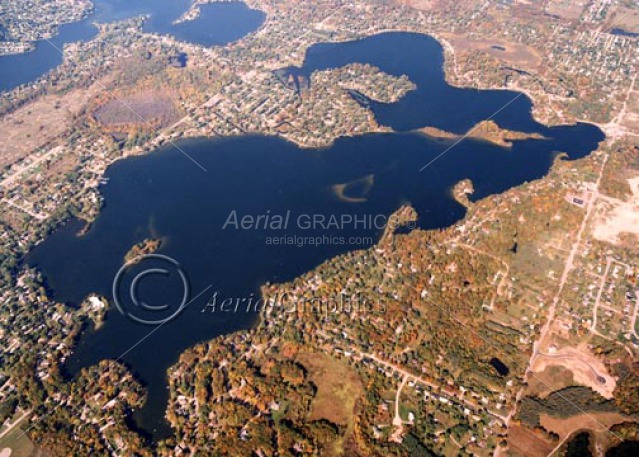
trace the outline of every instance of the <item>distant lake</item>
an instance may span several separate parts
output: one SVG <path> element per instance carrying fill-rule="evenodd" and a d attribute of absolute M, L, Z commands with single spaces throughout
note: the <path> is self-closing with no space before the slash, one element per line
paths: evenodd
<path fill-rule="evenodd" d="M 224 2 L 201 5 L 201 16 L 195 20 L 176 25 L 172 25 L 191 5 L 191 0 L 94 0 L 95 12 L 85 20 L 60 26 L 58 35 L 48 41 L 44 40 L 37 43 L 36 49 L 28 53 L 0 57 L 0 91 L 10 90 L 20 85 L 34 81 L 62 63 L 63 57 L 61 51 L 67 43 L 92 40 L 97 34 L 97 29 L 93 26 L 93 22 L 104 23 L 122 20 L 141 15 L 151 15 L 142 28 L 146 32 L 173 35 L 179 40 L 207 46 L 222 45 L 235 41 L 258 29 L 265 17 L 262 12 L 250 9 L 244 3 L 236 2 Z"/>
<path fill-rule="evenodd" d="M 275 137 L 249 136 L 224 139 L 192 139 L 179 142 L 178 147 L 207 168 L 206 174 L 173 146 L 166 147 L 147 155 L 119 161 L 107 170 L 108 183 L 101 188 L 106 204 L 96 222 L 84 236 L 76 236 L 81 224 L 74 220 L 51 235 L 28 256 L 28 263 L 42 270 L 56 299 L 77 305 L 92 291 L 110 298 L 114 278 L 130 246 L 151 236 L 165 240 L 158 253 L 176 258 L 188 276 L 192 298 L 212 283 L 211 290 L 191 303 L 175 321 L 153 328 L 135 323 L 112 308 L 102 329 L 85 333 L 66 368 L 72 373 L 106 358 L 116 358 L 154 330 L 146 340 L 122 358 L 148 386 L 148 403 L 133 416 L 138 426 L 157 440 L 171 433 L 163 418 L 167 403 L 166 372 L 182 351 L 201 341 L 255 325 L 255 313 L 201 313 L 216 290 L 221 298 L 245 298 L 257 294 L 262 283 L 289 281 L 338 254 L 369 247 L 382 233 L 378 226 L 306 229 L 293 222 L 282 231 L 262 227 L 240 230 L 223 227 L 234 210 L 238 216 L 283 215 L 290 211 L 292 222 L 304 215 L 365 217 L 388 216 L 406 202 L 414 205 L 420 216 L 418 226 L 425 229 L 448 227 L 463 218 L 466 210 L 451 197 L 451 187 L 465 178 L 473 180 L 476 200 L 545 176 L 560 150 L 571 160 L 587 156 L 605 136 L 597 127 L 587 124 L 547 128 L 532 120 L 530 99 L 512 91 L 482 91 L 449 87 L 444 80 L 442 47 L 432 38 L 418 34 L 386 33 L 354 42 L 313 45 L 302 68 L 287 71 L 308 75 L 315 69 L 330 68 L 354 62 L 370 63 L 393 75 L 406 74 L 419 87 L 395 104 L 371 103 L 378 122 L 393 127 L 398 133 L 372 134 L 337 140 L 331 148 L 308 150 Z M 509 103 L 494 119 L 502 126 L 515 130 L 542 133 L 547 139 L 515 142 L 512 148 L 502 148 L 485 142 L 466 139 L 443 155 L 453 142 L 432 139 L 410 130 L 429 125 L 461 133 Z M 349 242 L 312 246 L 278 245 L 266 243 L 272 236 L 343 238 Z M 149 282 L 141 292 L 149 302 L 160 303 L 178 299 L 179 292 L 159 282 Z M 440 156 L 421 173 L 421 167 Z"/>
<path fill-rule="evenodd" d="M 616 35 L 629 37 L 633 37 L 634 38 L 639 37 L 639 33 L 627 31 L 623 29 L 619 28 L 613 28 L 610 32 L 611 34 Z"/>

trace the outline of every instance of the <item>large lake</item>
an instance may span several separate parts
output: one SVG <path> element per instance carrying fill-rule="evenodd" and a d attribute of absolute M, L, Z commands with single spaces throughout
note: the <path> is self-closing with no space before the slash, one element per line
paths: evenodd
<path fill-rule="evenodd" d="M 95 7 L 94 13 L 84 20 L 60 26 L 58 35 L 49 40 L 44 40 L 37 43 L 36 49 L 28 53 L 0 57 L 0 91 L 10 90 L 20 85 L 32 82 L 52 69 L 61 64 L 63 57 L 61 51 L 66 43 L 91 40 L 98 34 L 93 22 L 106 23 L 125 19 L 141 15 L 150 15 L 143 27 L 144 32 L 173 35 L 180 40 L 200 44 L 205 46 L 222 45 L 236 40 L 255 30 L 263 23 L 264 13 L 249 8 L 242 2 L 226 2 L 201 5 L 201 16 L 195 20 L 175 25 L 171 24 L 189 9 L 192 0 L 93 0 Z"/>
<path fill-rule="evenodd" d="M 171 433 L 163 418 L 167 400 L 166 371 L 184 349 L 216 336 L 254 325 L 255 314 L 201 313 L 216 290 L 221 298 L 251 297 L 263 283 L 290 280 L 337 254 L 371 246 L 365 239 L 351 243 L 301 247 L 265 243 L 268 236 L 366 236 L 378 239 L 379 227 L 305 230 L 293 222 L 284 230 L 255 229 L 239 230 L 222 228 L 233 210 L 237 215 L 290 214 L 291 221 L 302 215 L 387 216 L 404 203 L 411 203 L 420 214 L 420 228 L 447 227 L 464 217 L 465 209 L 451 197 L 451 187 L 467 177 L 474 182 L 476 200 L 546 175 L 559 151 L 567 153 L 567 161 L 583 157 L 595 149 L 604 136 L 598 128 L 587 124 L 547 128 L 531 119 L 531 101 L 511 91 L 482 91 L 452 88 L 444 81 L 442 47 L 432 38 L 418 34 L 387 33 L 355 42 L 312 46 L 303 68 L 288 70 L 301 74 L 354 62 L 369 62 L 394 75 L 407 74 L 419 87 L 396 104 L 372 104 L 377 120 L 399 132 L 339 139 L 332 147 L 319 150 L 302 149 L 275 137 L 250 136 L 228 139 L 196 139 L 179 142 L 179 147 L 209 170 L 205 173 L 173 146 L 146 155 L 117 162 L 107 171 L 108 183 L 101 188 L 107 204 L 90 230 L 84 236 L 76 236 L 81 224 L 74 220 L 50 236 L 32 252 L 27 261 L 43 271 L 56 298 L 76 305 L 92 291 L 112 298 L 112 283 L 130 246 L 150 236 L 165 239 L 159 253 L 176 258 L 189 278 L 192 298 L 211 284 L 212 288 L 190 304 L 178 318 L 158 328 L 134 323 L 112 308 L 102 329 L 85 333 L 67 367 L 70 373 L 106 358 L 122 358 L 148 386 L 148 402 L 134 417 L 138 426 L 157 439 Z M 460 133 L 512 101 L 495 119 L 500 125 L 515 130 L 541 133 L 548 139 L 519 141 L 510 149 L 466 139 L 421 172 L 422 167 L 447 149 L 452 143 L 430 139 L 410 130 L 428 125 Z M 159 304 L 179 298 L 174 288 L 149 279 L 140 291 L 146 301 Z M 335 185 L 348 184 L 345 199 L 334 192 Z M 132 346 L 148 335 L 144 342 L 127 353 Z"/>

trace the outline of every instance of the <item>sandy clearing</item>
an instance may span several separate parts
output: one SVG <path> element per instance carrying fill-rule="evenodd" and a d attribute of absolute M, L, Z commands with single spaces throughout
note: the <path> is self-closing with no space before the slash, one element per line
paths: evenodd
<path fill-rule="evenodd" d="M 613 394 L 616 384 L 616 379 L 610 375 L 603 363 L 599 360 L 589 351 L 585 345 L 581 345 L 577 347 L 564 347 L 550 354 L 546 349 L 542 350 L 531 368 L 534 373 L 541 373 L 547 368 L 553 366 L 560 366 L 572 372 L 575 383 L 589 387 L 596 392 L 607 399 L 613 398 Z"/>
<path fill-rule="evenodd" d="M 629 233 L 639 236 L 639 176 L 634 178 L 628 179 L 628 183 L 631 189 L 632 197 L 626 202 L 618 199 L 608 198 L 597 202 L 597 214 L 593 230 L 593 237 L 598 240 L 615 244 L 619 244 L 619 236 L 623 233 Z"/>
<path fill-rule="evenodd" d="M 440 6 L 440 2 L 437 0 L 400 0 L 399 3 L 405 4 L 414 8 L 418 10 L 425 11 L 430 11 L 435 9 Z"/>

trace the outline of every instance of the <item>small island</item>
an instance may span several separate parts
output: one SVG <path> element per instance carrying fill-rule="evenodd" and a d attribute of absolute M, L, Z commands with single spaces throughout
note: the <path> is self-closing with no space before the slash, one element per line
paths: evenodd
<path fill-rule="evenodd" d="M 129 250 L 125 256 L 125 263 L 136 263 L 141 256 L 152 254 L 156 252 L 160 248 L 161 244 L 161 239 L 148 238 L 136 244 Z"/>
<path fill-rule="evenodd" d="M 431 137 L 440 139 L 457 140 L 467 137 L 489 142 L 498 146 L 510 149 L 513 145 L 512 141 L 529 140 L 543 140 L 547 138 L 538 133 L 532 133 L 513 131 L 501 128 L 497 123 L 492 120 L 485 120 L 477 124 L 473 127 L 464 135 L 457 134 L 449 132 L 433 127 L 423 127 L 417 131 Z"/>
<path fill-rule="evenodd" d="M 472 206 L 472 203 L 468 197 L 474 193 L 474 187 L 472 181 L 469 179 L 464 179 L 456 184 L 453 188 L 452 191 L 454 199 L 468 209 Z"/>

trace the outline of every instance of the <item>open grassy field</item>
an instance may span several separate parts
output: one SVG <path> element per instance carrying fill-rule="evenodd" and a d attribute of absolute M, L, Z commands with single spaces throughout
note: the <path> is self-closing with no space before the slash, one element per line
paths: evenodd
<path fill-rule="evenodd" d="M 354 425 L 356 400 L 362 395 L 363 390 L 359 378 L 353 369 L 344 361 L 335 359 L 325 354 L 313 353 L 300 353 L 297 357 L 298 362 L 302 364 L 309 372 L 310 378 L 317 388 L 317 393 L 313 402 L 310 420 L 326 419 L 332 422 L 346 427 L 345 439 L 351 435 Z M 335 442 L 335 455 L 341 454 L 342 442 Z"/>
<path fill-rule="evenodd" d="M 25 422 L 26 417 L 23 417 L 16 426 L 10 429 L 10 431 L 6 432 L 6 427 L 0 428 L 0 457 L 38 457 L 46 455 L 36 449 L 27 435 L 23 435 L 24 431 L 20 425 Z"/>
<path fill-rule="evenodd" d="M 599 412 L 590 412 L 569 417 L 565 419 L 554 417 L 544 414 L 540 414 L 540 420 L 543 427 L 547 430 L 558 434 L 562 440 L 568 436 L 572 435 L 579 431 L 588 430 L 595 432 L 602 432 L 606 433 L 609 428 L 616 424 L 630 420 L 629 417 L 617 413 Z"/>
<path fill-rule="evenodd" d="M 97 93 L 103 90 L 103 86 L 96 82 L 87 89 L 79 89 L 73 90 L 63 95 L 46 95 L 30 103 L 3 117 L 0 123 L 0 136 L 3 140 L 0 144 L 0 168 L 13 163 L 21 158 L 26 156 L 34 150 L 49 143 L 71 127 L 73 118 L 78 114 Z"/>

